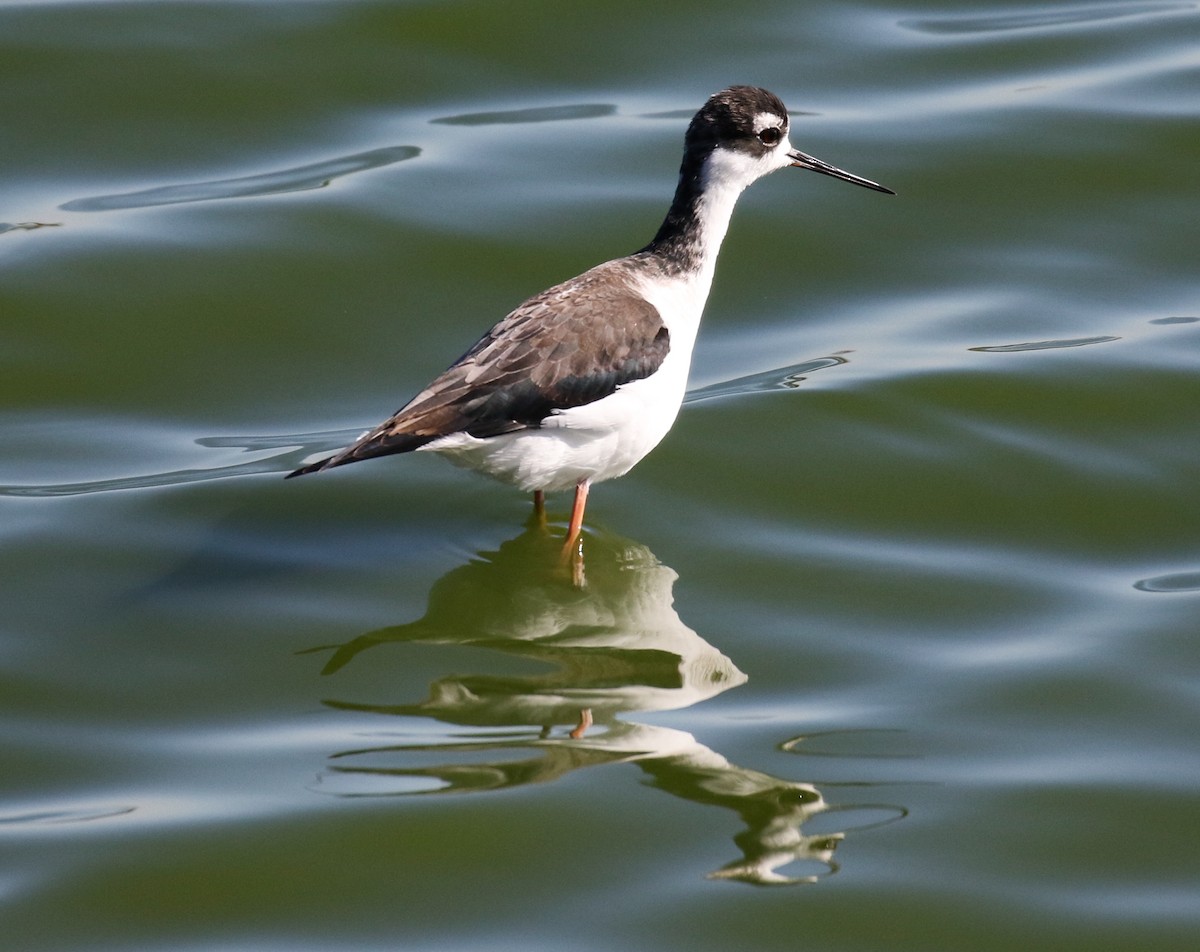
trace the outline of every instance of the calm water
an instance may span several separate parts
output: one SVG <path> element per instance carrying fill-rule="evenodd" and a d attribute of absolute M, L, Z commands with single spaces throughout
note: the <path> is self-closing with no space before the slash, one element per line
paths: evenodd
<path fill-rule="evenodd" d="M 0 5 L 0 587 L 0 930 L 12 950 L 914 949 L 1193 950 L 1199 938 L 1200 606 L 1200 284 L 1197 280 L 1200 6 L 1193 2 L 687 4 L 327 2 L 34 2 Z M 524 529 L 528 500 L 425 457 L 383 461 L 285 484 L 282 473 L 387 415 L 510 307 L 534 291 L 649 240 L 671 194 L 685 121 L 711 91 L 735 81 L 767 85 L 791 105 L 796 146 L 896 189 L 893 199 L 810 174 L 780 173 L 750 190 L 735 216 L 694 363 L 691 399 L 669 439 L 630 476 L 593 492 L 582 591 L 556 571 L 552 542 Z M 580 740 L 569 737 L 584 706 L 597 722 Z"/>

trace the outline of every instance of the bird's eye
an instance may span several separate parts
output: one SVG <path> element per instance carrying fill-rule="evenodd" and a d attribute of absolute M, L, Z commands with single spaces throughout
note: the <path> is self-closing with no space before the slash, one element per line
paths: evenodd
<path fill-rule="evenodd" d="M 782 138 L 782 133 L 779 127 L 768 127 L 758 133 L 758 137 L 761 142 L 768 147 L 772 147 L 778 144 Z"/>

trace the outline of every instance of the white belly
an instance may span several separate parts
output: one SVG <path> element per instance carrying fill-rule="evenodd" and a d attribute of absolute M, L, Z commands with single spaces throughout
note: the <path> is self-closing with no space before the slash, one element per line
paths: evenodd
<path fill-rule="evenodd" d="M 688 368 L 686 358 L 671 353 L 653 376 L 624 385 L 611 395 L 586 406 L 560 411 L 545 420 L 541 427 L 479 440 L 463 433 L 445 437 L 420 448 L 439 453 L 454 464 L 467 467 L 525 491 L 558 491 L 572 488 L 582 480 L 598 482 L 624 475 L 659 443 L 673 425 L 684 395 Z"/>

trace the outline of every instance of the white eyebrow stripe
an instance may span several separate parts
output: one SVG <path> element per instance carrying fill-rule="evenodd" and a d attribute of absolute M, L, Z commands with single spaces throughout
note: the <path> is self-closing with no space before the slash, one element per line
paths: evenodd
<path fill-rule="evenodd" d="M 768 128 L 777 127 L 783 129 L 787 128 L 787 121 L 772 113 L 760 113 L 755 116 L 754 125 L 754 132 L 757 134 Z"/>

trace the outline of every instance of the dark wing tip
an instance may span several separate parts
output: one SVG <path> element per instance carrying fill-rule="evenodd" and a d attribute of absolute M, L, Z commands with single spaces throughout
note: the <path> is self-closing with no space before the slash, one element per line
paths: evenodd
<path fill-rule="evenodd" d="M 438 435 L 420 435 L 408 433 L 388 433 L 384 428 L 393 421 L 365 435 L 358 441 L 337 453 L 301 467 L 288 474 L 283 478 L 288 479 L 368 459 L 412 451 L 438 438 Z"/>
<path fill-rule="evenodd" d="M 334 457 L 330 456 L 299 468 L 287 474 L 284 478 L 287 479 L 312 473 L 325 469 L 331 464 Z"/>

